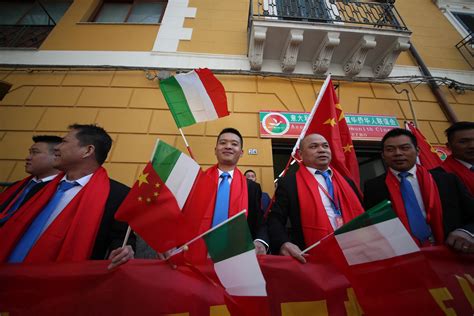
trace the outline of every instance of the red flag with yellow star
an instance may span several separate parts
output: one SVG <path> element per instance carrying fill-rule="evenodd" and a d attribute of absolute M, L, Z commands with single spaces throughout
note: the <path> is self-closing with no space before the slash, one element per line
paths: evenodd
<path fill-rule="evenodd" d="M 416 137 L 419 149 L 419 153 L 418 157 L 419 159 L 419 163 L 428 169 L 432 169 L 437 167 L 441 165 L 442 161 L 434 148 L 426 139 L 419 129 L 411 122 L 405 122 L 405 128 L 411 131 Z"/>
<path fill-rule="evenodd" d="M 115 215 L 116 219 L 127 222 L 152 248 L 159 252 L 165 252 L 188 241 L 197 235 L 200 221 L 195 220 L 201 218 L 209 206 L 208 200 L 202 196 L 213 196 L 211 179 L 203 173 L 199 165 L 192 159 L 178 150 L 158 139 L 151 161 L 147 164 Z"/>
<path fill-rule="evenodd" d="M 320 134 L 326 138 L 329 143 L 332 154 L 331 167 L 337 169 L 343 176 L 351 178 L 357 187 L 359 187 L 360 181 L 358 163 L 348 126 L 346 122 L 343 110 L 339 103 L 336 92 L 329 75 L 324 83 L 314 106 L 293 150 L 292 156 L 297 158 L 297 150 L 302 139 L 307 135 L 314 133 Z"/>

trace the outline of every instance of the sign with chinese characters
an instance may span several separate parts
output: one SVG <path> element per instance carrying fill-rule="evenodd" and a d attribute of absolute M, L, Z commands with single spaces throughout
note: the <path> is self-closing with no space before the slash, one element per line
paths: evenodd
<path fill-rule="evenodd" d="M 260 136 L 267 138 L 298 138 L 306 122 L 309 117 L 309 113 L 305 112 L 277 112 L 263 111 L 259 113 L 260 123 Z M 394 128 L 400 127 L 397 120 L 394 116 L 355 114 L 345 114 L 346 121 L 348 125 L 353 140 L 364 140 L 379 141 L 385 133 Z"/>

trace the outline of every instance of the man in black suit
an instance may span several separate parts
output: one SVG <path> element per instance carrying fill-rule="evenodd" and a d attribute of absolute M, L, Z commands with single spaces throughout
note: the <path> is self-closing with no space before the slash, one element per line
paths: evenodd
<path fill-rule="evenodd" d="M 387 173 L 366 182 L 364 196 L 365 207 L 369 208 L 386 199 L 391 201 L 395 211 L 402 222 L 418 244 L 422 246 L 445 243 L 456 250 L 466 252 L 474 252 L 474 201 L 463 184 L 455 175 L 434 170 L 428 171 L 420 165 L 416 164 L 418 150 L 416 138 L 410 131 L 403 129 L 393 129 L 382 138 L 382 157 L 388 169 Z"/>
<path fill-rule="evenodd" d="M 105 170 L 100 166 L 104 163 L 113 141 L 105 130 L 95 125 L 84 125 L 74 124 L 69 127 L 70 131 L 55 148 L 55 167 L 63 172 L 45 188 L 44 192 L 33 203 L 29 203 L 28 211 L 13 217 L 0 231 L 0 237 L 4 242 L 4 249 L 0 251 L 0 260 L 15 262 L 71 261 L 90 259 L 104 259 L 108 257 L 111 262 L 108 268 L 113 268 L 133 258 L 134 253 L 131 246 L 121 247 L 128 226 L 114 219 L 115 212 L 129 191 L 128 187 L 109 178 Z M 134 236 L 129 242 L 134 243 Z"/>
<path fill-rule="evenodd" d="M 320 240 L 345 223 L 364 212 L 356 187 L 352 181 L 344 177 L 336 170 L 330 167 L 331 157 L 331 152 L 328 141 L 320 134 L 309 134 L 301 141 L 299 154 L 302 159 L 302 163 L 296 173 L 290 174 L 279 180 L 275 196 L 275 200 L 268 217 L 268 227 L 272 254 L 290 255 L 302 263 L 307 262 L 302 254 L 302 250 Z M 290 234 L 287 233 L 287 222 L 289 218 L 291 226 Z"/>
<path fill-rule="evenodd" d="M 61 142 L 61 138 L 57 136 L 47 135 L 40 135 L 32 137 L 33 143 L 29 149 L 29 153 L 25 160 L 25 171 L 31 175 L 19 181 L 11 186 L 5 191 L 0 194 L 0 222 L 0 227 L 26 202 L 38 192 L 58 174 L 60 170 L 53 168 L 54 160 L 54 147 Z"/>
<path fill-rule="evenodd" d="M 229 177 L 225 180 L 229 182 L 230 189 L 229 205 L 226 207 L 227 213 L 224 219 L 233 215 L 244 209 L 247 209 L 247 220 L 255 245 L 257 254 L 266 254 L 268 246 L 268 239 L 260 204 L 262 193 L 260 185 L 246 178 L 237 167 L 238 162 L 243 154 L 243 139 L 239 131 L 233 128 L 225 128 L 219 134 L 216 142 L 215 153 L 217 160 L 217 164 L 205 171 L 211 179 L 215 179 L 217 193 L 222 182 L 222 173 L 229 174 Z M 213 226 L 222 221 L 218 219 L 214 209 L 213 216 Z M 245 195 L 247 195 L 248 205 L 242 205 Z M 212 202 L 217 203 L 217 199 Z M 247 191 L 242 190 L 246 187 Z"/>

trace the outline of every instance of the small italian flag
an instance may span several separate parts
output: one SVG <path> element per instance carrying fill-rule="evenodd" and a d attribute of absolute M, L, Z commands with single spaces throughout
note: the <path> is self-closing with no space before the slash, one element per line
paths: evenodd
<path fill-rule="evenodd" d="M 419 251 L 419 248 L 394 212 L 389 201 L 383 201 L 363 214 L 355 218 L 334 232 L 337 241 L 349 265 L 353 265 L 386 259 Z"/>
<path fill-rule="evenodd" d="M 197 226 L 187 225 L 184 208 L 189 204 L 192 215 L 198 217 L 204 208 L 202 199 L 203 195 L 199 188 L 207 185 L 193 185 L 204 177 L 199 165 L 192 159 L 175 148 L 162 141 L 158 140 L 150 160 L 138 177 L 134 185 L 114 216 L 118 220 L 127 222 L 149 245 L 159 252 L 164 252 L 185 242 L 197 234 Z M 194 201 L 188 201 L 194 198 Z"/>
<path fill-rule="evenodd" d="M 267 296 L 266 287 L 266 283 L 257 260 L 254 246 L 245 215 L 245 210 L 217 226 L 203 237 L 206 243 L 209 254 L 214 263 L 215 270 L 218 277 L 228 294 L 235 296 L 248 296 L 258 297 Z"/>
<path fill-rule="evenodd" d="M 160 81 L 159 85 L 175 121 L 179 128 L 192 125 L 196 123 L 214 120 L 218 118 L 229 115 L 225 90 L 222 84 L 213 74 L 208 68 L 203 69 L 196 69 L 190 72 L 184 74 L 180 74 Z"/>

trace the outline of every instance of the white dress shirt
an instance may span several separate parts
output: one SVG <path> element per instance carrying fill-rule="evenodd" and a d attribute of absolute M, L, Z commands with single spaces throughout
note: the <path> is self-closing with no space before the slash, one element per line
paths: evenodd
<path fill-rule="evenodd" d="M 455 159 L 463 165 L 468 169 L 471 170 L 471 169 L 473 166 L 473 165 L 465 161 L 455 158 Z"/>
<path fill-rule="evenodd" d="M 326 211 L 328 218 L 334 230 L 338 228 L 337 226 L 336 217 L 338 216 L 335 211 L 332 201 L 328 198 L 327 194 L 320 188 L 322 187 L 328 192 L 327 184 L 324 178 L 321 174 L 316 174 L 317 169 L 306 166 L 307 170 L 314 176 L 319 184 L 318 188 L 321 199 Z M 325 170 L 318 170 L 321 172 L 328 170 L 332 182 L 332 177 L 333 173 L 331 169 L 329 168 Z M 334 183 L 333 186 L 334 188 Z"/>

